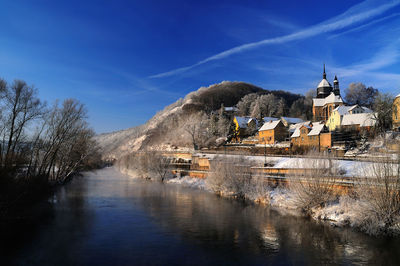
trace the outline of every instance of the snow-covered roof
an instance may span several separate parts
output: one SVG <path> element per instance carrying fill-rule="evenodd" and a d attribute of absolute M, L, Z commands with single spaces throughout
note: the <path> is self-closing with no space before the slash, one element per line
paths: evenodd
<path fill-rule="evenodd" d="M 322 79 L 318 86 L 318 88 L 323 87 L 332 87 L 330 83 L 325 79 Z"/>
<path fill-rule="evenodd" d="M 316 106 L 321 107 L 325 105 L 325 98 L 314 98 L 313 101 L 313 105 Z"/>
<path fill-rule="evenodd" d="M 265 124 L 266 123 L 271 121 L 275 121 L 279 120 L 279 118 L 271 117 L 264 117 L 263 119 Z"/>
<path fill-rule="evenodd" d="M 300 137 L 300 130 L 303 126 L 307 128 L 307 129 L 311 129 L 313 128 L 308 125 L 304 124 L 300 126 L 301 127 L 296 128 L 294 132 L 291 136 L 291 138 L 298 137 Z"/>
<path fill-rule="evenodd" d="M 279 120 L 275 121 L 271 121 L 264 124 L 259 130 L 259 131 L 263 131 L 268 130 L 275 129 L 281 121 Z"/>
<path fill-rule="evenodd" d="M 361 107 L 364 111 L 366 113 L 372 113 L 374 112 L 370 109 L 366 107 Z"/>
<path fill-rule="evenodd" d="M 294 132 L 291 136 L 291 138 L 298 137 L 300 137 L 300 128 L 296 128 Z"/>
<path fill-rule="evenodd" d="M 289 117 L 282 117 L 280 118 L 284 120 L 289 124 L 295 124 L 304 122 L 303 120 L 299 118 Z"/>
<path fill-rule="evenodd" d="M 341 116 L 348 114 L 349 114 L 350 109 L 354 107 L 355 106 L 346 106 L 342 105 L 337 107 L 333 110 L 336 111 L 339 113 L 340 117 Z"/>
<path fill-rule="evenodd" d="M 311 130 L 308 134 L 308 136 L 313 136 L 320 135 L 321 131 L 324 129 L 325 125 L 322 123 L 317 123 L 313 124 L 313 126 Z"/>
<path fill-rule="evenodd" d="M 296 129 L 302 127 L 300 126 L 307 125 L 307 126 L 312 122 L 310 121 L 306 121 L 304 122 L 298 123 L 290 125 L 289 128 L 289 132 L 294 132 Z"/>
<path fill-rule="evenodd" d="M 362 113 L 370 113 L 374 112 L 370 109 L 369 108 L 357 105 L 350 106 L 346 106 L 342 105 L 343 106 L 339 106 L 333 110 L 338 112 L 340 116 L 344 116 L 345 115 L 350 114 L 350 112 L 357 108 L 358 108 L 362 109 Z"/>
<path fill-rule="evenodd" d="M 250 122 L 252 118 L 250 117 L 243 117 L 235 116 L 235 117 L 240 128 L 247 128 L 248 122 Z"/>
<path fill-rule="evenodd" d="M 396 98 L 400 97 L 400 94 L 399 94 L 394 98 Z"/>
<path fill-rule="evenodd" d="M 340 95 L 336 95 L 332 92 L 330 95 L 325 98 L 325 104 L 332 103 L 343 103 L 343 101 Z"/>
<path fill-rule="evenodd" d="M 373 126 L 376 124 L 376 120 L 374 118 L 374 113 L 361 113 L 359 114 L 348 114 L 343 116 L 342 125 L 342 126 L 359 125 L 360 127 L 364 127 Z"/>
<path fill-rule="evenodd" d="M 233 107 L 225 107 L 224 110 L 228 112 L 236 112 L 238 109 L 239 108 Z"/>
<path fill-rule="evenodd" d="M 321 107 L 325 105 L 325 104 L 332 103 L 343 103 L 343 101 L 340 95 L 335 95 L 332 91 L 331 94 L 325 98 L 314 98 L 313 101 L 314 106 L 318 106 Z"/>

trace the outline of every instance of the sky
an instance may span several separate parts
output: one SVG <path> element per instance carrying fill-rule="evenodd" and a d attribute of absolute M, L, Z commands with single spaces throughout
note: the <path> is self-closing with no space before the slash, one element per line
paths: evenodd
<path fill-rule="evenodd" d="M 97 133 L 110 132 L 143 124 L 158 111 L 200 87 L 226 81 L 245 81 L 269 90 L 283 90 L 303 94 L 310 89 L 315 89 L 322 78 L 322 67 L 326 64 L 327 78 L 332 83 L 334 75 L 338 76 L 342 92 L 352 82 L 360 82 L 395 95 L 400 94 L 400 1 L 353 0 L 299 1 L 246 0 L 190 1 L 140 0 L 46 1 L 0 0 L 0 77 L 10 82 L 21 78 L 38 89 L 40 97 L 52 105 L 57 99 L 75 98 L 84 103 L 88 111 L 88 122 Z"/>

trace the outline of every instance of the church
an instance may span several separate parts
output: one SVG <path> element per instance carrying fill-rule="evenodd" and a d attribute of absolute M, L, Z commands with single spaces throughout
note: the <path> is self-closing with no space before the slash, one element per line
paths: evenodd
<path fill-rule="evenodd" d="M 333 87 L 328 81 L 326 77 L 325 66 L 324 64 L 323 74 L 323 78 L 319 84 L 317 88 L 317 97 L 313 99 L 313 121 L 327 121 L 330 116 L 335 108 L 344 104 L 342 98 L 340 94 L 339 82 L 336 76 L 336 74 L 333 83 Z"/>

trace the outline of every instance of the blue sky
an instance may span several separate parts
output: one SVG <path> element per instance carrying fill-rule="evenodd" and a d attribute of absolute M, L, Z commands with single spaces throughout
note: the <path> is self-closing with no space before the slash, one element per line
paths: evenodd
<path fill-rule="evenodd" d="M 42 98 L 51 103 L 58 99 L 77 98 L 87 106 L 91 126 L 99 133 L 123 129 L 144 123 L 159 110 L 197 88 L 226 80 L 249 82 L 270 90 L 285 90 L 297 93 L 304 93 L 311 88 L 315 88 L 321 79 L 322 63 L 326 64 L 328 80 L 332 81 L 334 74 L 338 75 L 342 90 L 352 82 L 361 82 L 385 92 L 400 94 L 400 1 L 266 1 L 250 0 L 188 1 L 137 1 L 107 0 L 85 1 L 46 1 L 0 0 L 0 76 L 6 80 L 23 79 L 38 88 Z"/>

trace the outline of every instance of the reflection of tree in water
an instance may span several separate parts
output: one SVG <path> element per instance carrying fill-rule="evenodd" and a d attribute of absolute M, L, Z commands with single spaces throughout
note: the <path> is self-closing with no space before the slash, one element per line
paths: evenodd
<path fill-rule="evenodd" d="M 264 207 L 233 200 L 220 198 L 204 191 L 196 191 L 174 186 L 150 183 L 141 187 L 140 196 L 143 207 L 151 216 L 155 222 L 167 230 L 178 234 L 207 250 L 234 250 L 235 254 L 248 253 L 261 256 L 268 256 L 271 260 L 271 255 L 275 255 L 289 263 L 296 263 L 313 264 L 317 262 L 324 264 L 362 263 L 384 264 L 393 263 L 399 260 L 397 252 L 390 253 L 389 250 L 399 247 L 400 243 L 396 240 L 376 239 L 350 229 L 344 229 L 334 228 L 326 224 L 319 224 L 301 217 L 289 216 L 282 215 L 275 211 Z"/>
<path fill-rule="evenodd" d="M 18 259 L 18 264 L 41 264 L 50 265 L 73 264 L 79 262 L 79 257 L 77 253 L 84 242 L 85 236 L 90 229 L 93 220 L 93 216 L 87 208 L 87 198 L 85 197 L 88 187 L 87 180 L 78 178 L 71 183 L 61 188 L 52 199 L 53 211 L 52 218 L 45 221 L 40 225 L 40 230 L 34 238 L 26 242 L 29 244 L 14 258 Z"/>

